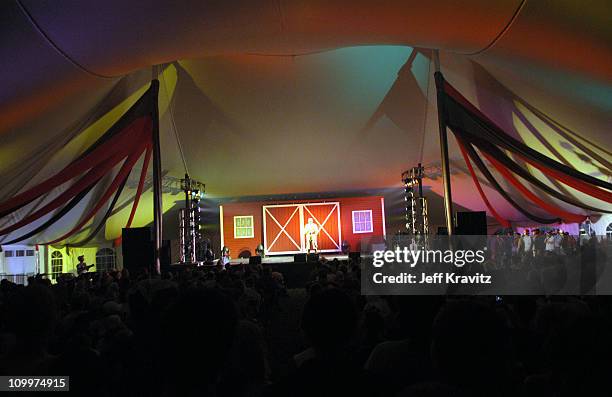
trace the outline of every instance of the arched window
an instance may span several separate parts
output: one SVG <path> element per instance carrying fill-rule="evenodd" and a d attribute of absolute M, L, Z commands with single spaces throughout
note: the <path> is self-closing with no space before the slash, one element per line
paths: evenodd
<path fill-rule="evenodd" d="M 63 254 L 59 251 L 53 251 L 51 254 L 51 277 L 54 281 L 57 277 L 57 276 L 63 272 Z"/>
<path fill-rule="evenodd" d="M 612 223 L 611 223 L 607 226 L 606 231 L 606 236 L 608 240 L 612 240 Z"/>
<path fill-rule="evenodd" d="M 110 248 L 101 248 L 96 254 L 96 271 L 101 272 L 106 272 L 111 271 L 116 269 L 116 259 L 114 250 Z"/>

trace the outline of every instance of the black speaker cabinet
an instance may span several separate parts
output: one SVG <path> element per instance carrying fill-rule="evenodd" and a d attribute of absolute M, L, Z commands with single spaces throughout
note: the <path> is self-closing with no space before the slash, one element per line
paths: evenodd
<path fill-rule="evenodd" d="M 486 236 L 487 232 L 487 225 L 486 212 L 482 211 L 477 211 L 473 212 L 456 212 L 457 226 L 456 231 L 458 235 L 473 235 Z"/>
<path fill-rule="evenodd" d="M 153 264 L 154 260 L 154 246 L 151 240 L 151 231 L 149 227 L 143 227 L 139 228 L 122 228 L 122 244 L 123 266 L 131 272 L 139 271 L 150 268 Z"/>
<path fill-rule="evenodd" d="M 318 262 L 319 260 L 319 254 L 317 253 L 310 253 L 308 254 L 307 255 L 307 262 Z"/>
<path fill-rule="evenodd" d="M 250 256 L 249 259 L 249 263 L 250 265 L 257 264 L 261 264 L 262 262 L 262 257 L 258 255 L 254 256 Z"/>
<path fill-rule="evenodd" d="M 307 255 L 305 253 L 301 253 L 299 254 L 295 254 L 294 257 L 294 262 L 300 262 L 305 263 L 307 259 Z"/>

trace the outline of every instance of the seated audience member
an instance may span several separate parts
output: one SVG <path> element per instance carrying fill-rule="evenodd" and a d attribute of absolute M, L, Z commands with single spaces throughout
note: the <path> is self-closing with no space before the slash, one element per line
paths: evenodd
<path fill-rule="evenodd" d="M 222 369 L 227 363 L 234 339 L 237 325 L 237 315 L 234 303 L 226 296 L 217 290 L 198 288 L 194 288 L 184 293 L 167 311 L 162 320 L 162 339 L 158 365 L 164 374 L 161 387 L 165 395 L 214 395 L 217 385 L 218 377 Z"/>
<path fill-rule="evenodd" d="M 447 385 L 458 388 L 469 395 L 493 397 L 498 396 L 514 395 L 515 391 L 510 389 L 510 382 L 513 364 L 511 354 L 510 333 L 504 321 L 493 308 L 484 303 L 471 300 L 449 301 L 442 309 L 434 321 L 431 348 L 431 355 L 434 367 L 440 380 Z"/>
<path fill-rule="evenodd" d="M 364 371 L 352 360 L 351 347 L 357 327 L 358 318 L 354 303 L 345 293 L 338 289 L 333 288 L 324 290 L 311 296 L 304 308 L 302 319 L 302 328 L 307 340 L 311 346 L 311 355 L 299 367 L 295 372 L 271 387 L 268 391 L 269 396 L 363 396 L 376 395 L 374 385 Z"/>
<path fill-rule="evenodd" d="M 430 357 L 431 331 L 434 318 L 443 302 L 443 298 L 434 296 L 401 296 L 397 298 L 398 311 L 394 323 L 394 334 L 396 340 L 385 341 L 375 347 L 364 367 L 378 376 L 391 391 L 396 391 L 415 383 L 433 379 L 433 368 Z"/>

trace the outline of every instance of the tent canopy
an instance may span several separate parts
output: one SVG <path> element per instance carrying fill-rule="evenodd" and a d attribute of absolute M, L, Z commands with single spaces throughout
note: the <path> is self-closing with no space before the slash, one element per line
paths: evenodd
<path fill-rule="evenodd" d="M 610 13 L 606 1 L 594 1 L 588 6 L 567 0 L 554 3 L 508 0 L 492 2 L 483 0 L 416 2 L 394 1 L 297 1 L 175 2 L 65 1 L 60 8 L 49 2 L 25 0 L 4 2 L 0 7 L 2 32 L 0 90 L 0 202 L 50 176 L 81 153 L 133 104 L 149 85 L 152 64 L 163 64 L 159 77 L 163 172 L 167 178 L 180 178 L 185 172 L 183 158 L 191 176 L 206 183 L 209 197 L 226 197 L 399 188 L 399 173 L 421 161 L 428 166 L 430 191 L 441 195 L 435 90 L 430 48 L 441 48 L 442 71 L 448 80 L 503 129 L 543 153 L 593 176 L 608 180 L 611 172 L 559 136 L 547 123 L 524 106 L 522 99 L 598 146 L 609 149 L 612 102 L 612 63 Z M 483 210 L 452 137 L 453 200 L 467 209 Z M 107 224 L 103 238 L 116 238 L 127 217 L 139 172 L 134 172 L 119 202 L 124 203 Z M 44 241 L 68 231 L 101 192 L 94 189 L 80 207 L 34 241 Z M 485 190 L 505 218 L 520 221 L 522 217 L 485 184 Z M 135 225 L 150 223 L 152 217 L 150 189 L 143 197 Z M 183 197 L 167 191 L 163 204 L 167 212 Z M 40 203 L 36 203 L 0 221 L 11 224 Z M 572 190 L 576 198 L 593 200 Z M 605 151 L 588 146 L 605 158 Z M 60 194 L 64 187 L 58 187 L 50 196 Z M 547 181 L 536 169 L 529 171 Z"/>

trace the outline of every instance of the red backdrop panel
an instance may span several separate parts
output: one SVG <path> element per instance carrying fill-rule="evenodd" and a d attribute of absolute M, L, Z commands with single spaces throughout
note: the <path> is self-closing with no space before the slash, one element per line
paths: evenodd
<path fill-rule="evenodd" d="M 305 224 L 310 217 L 316 223 L 320 230 L 317 241 L 319 250 L 337 250 L 341 249 L 341 245 L 338 218 L 339 205 L 334 203 L 330 204 L 319 204 L 321 205 L 307 204 L 304 205 L 304 222 Z"/>
<path fill-rule="evenodd" d="M 300 251 L 301 239 L 301 234 L 299 206 L 296 205 L 277 207 L 265 207 L 266 243 L 266 249 L 271 253 Z"/>

